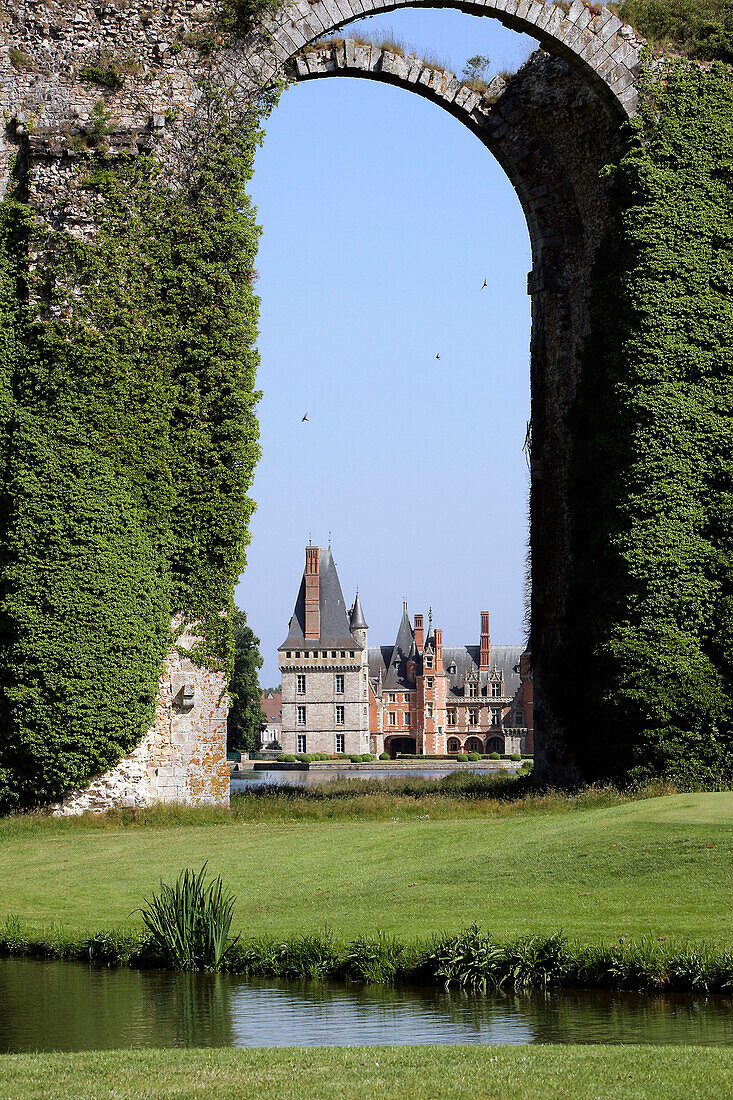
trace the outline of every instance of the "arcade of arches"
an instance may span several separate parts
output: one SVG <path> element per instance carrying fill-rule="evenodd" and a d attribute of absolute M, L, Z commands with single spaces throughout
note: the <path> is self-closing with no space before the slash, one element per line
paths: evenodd
<path fill-rule="evenodd" d="M 120 478 L 150 433 L 179 431 L 183 443 L 164 469 L 125 482 L 126 509 L 136 510 L 148 491 L 168 494 L 172 527 L 143 550 L 144 535 L 121 525 L 149 581 L 121 610 L 146 616 L 150 641 L 127 736 L 117 739 L 113 731 L 128 700 L 105 696 L 105 740 L 98 745 L 89 713 L 82 717 L 94 748 L 71 776 L 63 771 L 64 737 L 56 745 L 59 798 L 77 786 L 71 809 L 174 798 L 195 802 L 226 799 L 222 690 L 229 645 L 220 612 L 230 606 L 235 575 L 224 564 L 229 545 L 236 565 L 246 539 L 248 477 L 257 452 L 253 409 L 255 301 L 237 288 L 251 276 L 255 237 L 244 199 L 229 201 L 224 189 L 246 183 L 259 121 L 276 103 L 278 82 L 347 75 L 398 84 L 430 99 L 469 128 L 506 170 L 525 213 L 532 246 L 531 433 L 531 646 L 534 673 L 536 770 L 541 780 L 564 782 L 628 771 L 636 755 L 590 750 L 594 728 L 571 731 L 566 686 L 598 647 L 577 612 L 578 576 L 594 572 L 578 533 L 583 527 L 575 484 L 583 473 L 581 406 L 599 416 L 594 384 L 616 386 L 601 360 L 615 340 L 634 341 L 632 314 L 614 323 L 627 255 L 623 250 L 623 186 L 613 191 L 604 168 L 624 161 L 639 131 L 639 92 L 651 83 L 640 61 L 644 42 L 610 12 L 575 0 L 568 6 L 548 0 L 455 0 L 456 9 L 493 18 L 535 37 L 541 48 L 516 76 L 481 94 L 422 61 L 328 35 L 357 18 L 411 4 L 398 0 L 294 0 L 238 38 L 232 31 L 230 0 L 105 5 L 80 0 L 71 8 L 55 0 L 1 0 L 7 48 L 0 53 L 5 131 L 0 140 L 0 187 L 5 195 L 4 302 L 17 342 L 4 350 L 2 459 L 9 515 L 37 523 L 36 542 L 56 537 L 44 525 L 44 504 L 16 492 L 12 465 L 14 437 L 32 439 L 39 392 L 50 409 L 61 378 L 54 378 L 53 355 L 63 337 L 69 355 L 102 340 L 115 310 L 99 297 L 100 241 L 110 243 L 110 209 L 127 209 L 128 231 L 148 248 L 146 264 L 179 264 L 206 298 L 188 246 L 191 224 L 172 224 L 165 262 L 145 237 L 146 204 L 138 195 L 166 195 L 203 228 L 196 204 L 207 186 L 214 193 L 206 231 L 223 221 L 239 244 L 239 278 L 233 278 L 223 258 L 206 257 L 208 276 L 248 319 L 244 382 L 200 382 L 228 338 L 197 335 L 182 352 L 177 377 L 157 381 L 171 400 L 151 402 L 161 419 L 106 435 L 104 454 Z M 11 525 L 0 531 L 3 603 L 0 644 L 10 656 L 3 674 L 3 722 L 12 732 L 0 748 L 0 804 L 19 762 L 35 740 L 33 711 L 44 702 L 45 666 L 20 686 L 13 671 L 33 665 L 24 624 L 38 618 L 54 582 Z M 187 491 L 207 465 L 221 470 L 220 492 L 205 525 L 186 513 Z M 704 699 L 668 726 L 695 724 L 696 746 L 726 727 L 725 706 Z M 725 654 L 703 639 L 690 684 L 716 673 L 710 693 L 726 699 L 730 677 Z M 184 302 L 172 290 L 155 332 L 193 331 L 191 296 Z M 43 659 L 63 663 L 62 613 L 45 608 Z M 251 445 L 241 440 L 243 459 L 227 452 L 227 433 L 216 428 L 233 416 L 250 431 Z M 127 287 L 124 254 L 118 250 L 117 308 L 136 309 Z M 624 492 L 609 465 L 592 501 Z M 716 115 L 729 92 L 721 71 L 700 75 L 684 78 L 718 80 Z M 101 601 L 93 614 L 95 630 L 115 632 Z M 630 708 L 625 739 L 629 744 L 646 721 Z M 83 690 L 70 667 L 62 698 Z M 139 345 L 125 354 L 144 356 L 146 325 L 135 328 Z M 604 662 L 595 662 L 596 696 L 603 696 Z M 79 425 L 73 418 L 59 427 L 59 438 L 72 438 Z M 82 592 L 85 572 L 82 552 L 74 565 Z M 668 613 L 685 635 L 684 609 Z M 227 496 L 231 506 L 214 519 L 214 506 Z M 620 416 L 618 422 L 630 440 L 636 428 Z M 28 349 L 46 348 L 37 369 Z M 164 666 L 155 694 L 150 676 Z M 166 606 L 156 606 L 156 591 L 166 592 Z M 698 599 L 717 599 L 710 584 Z M 607 297 L 590 300 L 595 286 Z"/>

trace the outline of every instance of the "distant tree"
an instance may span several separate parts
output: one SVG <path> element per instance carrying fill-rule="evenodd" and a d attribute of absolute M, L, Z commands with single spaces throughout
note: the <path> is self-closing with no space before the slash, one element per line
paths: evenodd
<path fill-rule="evenodd" d="M 258 679 L 258 671 L 264 663 L 259 651 L 260 641 L 247 624 L 245 612 L 236 609 L 233 617 L 234 639 L 234 672 L 229 684 L 229 690 L 232 701 L 227 728 L 227 749 L 234 751 L 253 751 L 257 746 L 258 736 L 266 720 L 261 704 L 261 694 Z"/>
<path fill-rule="evenodd" d="M 470 85 L 477 85 L 486 86 L 486 78 L 487 70 L 490 64 L 490 57 L 481 55 L 475 55 L 467 60 L 463 70 L 462 77 L 464 82 Z"/>

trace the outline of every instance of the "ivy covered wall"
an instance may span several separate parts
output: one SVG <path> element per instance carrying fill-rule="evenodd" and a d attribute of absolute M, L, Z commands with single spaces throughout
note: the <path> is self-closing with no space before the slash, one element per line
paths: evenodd
<path fill-rule="evenodd" d="M 572 490 L 577 578 L 566 650 L 557 655 L 551 689 L 583 777 L 629 779 L 661 774 L 715 781 L 733 772 L 733 77 L 721 62 L 707 67 L 681 59 L 645 76 L 642 112 L 628 126 L 628 149 L 611 180 L 614 216 L 596 264 L 592 298 L 592 334 L 584 358 L 584 374 L 572 422 L 576 466 Z"/>
<path fill-rule="evenodd" d="M 257 305 L 252 285 L 258 230 L 246 191 L 259 134 L 259 114 L 231 123 L 222 104 L 212 101 L 208 130 L 184 181 L 166 182 L 152 155 L 114 156 L 105 146 L 103 116 L 91 149 L 78 149 L 73 181 L 98 229 L 89 241 L 58 230 L 39 234 L 24 200 L 22 172 L 0 210 L 0 346 L 3 478 L 0 538 L 0 808 L 53 800 L 111 766 L 140 741 L 153 718 L 158 681 L 171 637 L 171 613 L 202 623 L 200 661 L 228 670 L 232 657 L 231 629 L 226 615 L 243 561 L 252 506 L 247 493 L 258 454 L 255 381 Z M 29 247 L 47 257 L 39 276 L 29 272 Z"/>

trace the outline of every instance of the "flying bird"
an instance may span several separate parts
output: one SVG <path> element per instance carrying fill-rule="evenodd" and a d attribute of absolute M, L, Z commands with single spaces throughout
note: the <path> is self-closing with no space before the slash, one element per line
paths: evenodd
<path fill-rule="evenodd" d="M 436 360 L 440 360 L 440 354 L 436 354 Z"/>
<path fill-rule="evenodd" d="M 302 422 L 309 422 L 307 413 L 303 415 L 301 423 Z"/>
<path fill-rule="evenodd" d="M 483 285 L 481 289 L 483 289 L 487 287 L 487 280 L 485 279 L 483 283 Z"/>

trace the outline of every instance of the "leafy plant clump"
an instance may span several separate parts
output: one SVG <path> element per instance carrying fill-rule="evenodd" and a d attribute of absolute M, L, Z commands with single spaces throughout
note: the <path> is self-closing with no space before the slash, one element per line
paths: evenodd
<path fill-rule="evenodd" d="M 572 601 L 569 649 L 556 655 L 555 674 L 547 680 L 562 714 L 562 682 L 569 663 L 584 670 L 580 694 L 564 712 L 571 745 L 584 779 L 616 777 L 621 783 L 662 776 L 678 782 L 725 782 L 733 772 L 733 352 L 729 334 L 733 329 L 733 70 L 717 62 L 708 69 L 680 59 L 646 74 L 641 113 L 628 125 L 628 149 L 612 175 L 613 219 L 594 274 L 591 297 L 592 330 L 574 416 L 575 457 L 572 493 L 577 581 Z M 588 736 L 586 715 L 593 716 L 593 736 Z"/>
<path fill-rule="evenodd" d="M 235 901 L 234 895 L 225 890 L 220 875 L 206 885 L 206 863 L 198 873 L 185 869 L 172 886 L 161 883 L 160 891 L 144 902 L 140 910 L 143 922 L 160 954 L 172 968 L 182 970 L 220 970 L 239 937 L 231 939 L 229 935 Z"/>
<path fill-rule="evenodd" d="M 0 205 L 0 771 L 0 811 L 54 801 L 114 765 L 140 742 L 154 719 L 157 688 L 166 653 L 177 640 L 170 630 L 174 614 L 198 625 L 203 640 L 191 657 L 216 669 L 231 671 L 233 587 L 244 566 L 248 521 L 254 506 L 247 493 L 259 453 L 255 380 L 258 301 L 251 284 L 259 232 L 246 190 L 260 133 L 261 114 L 232 122 L 219 98 L 209 94 L 210 126 L 181 187 L 167 187 L 152 156 L 107 158 L 102 133 L 109 124 L 103 104 L 91 124 L 101 148 L 88 150 L 77 162 L 78 183 L 100 228 L 91 241 L 52 230 L 39 242 L 20 174 Z M 53 261 L 29 271 L 31 245 L 52 251 Z"/>
<path fill-rule="evenodd" d="M 733 7 L 728 0 L 621 0 L 609 6 L 626 22 L 632 24 L 639 33 L 653 44 L 668 49 L 673 49 L 697 60 L 733 62 Z"/>

